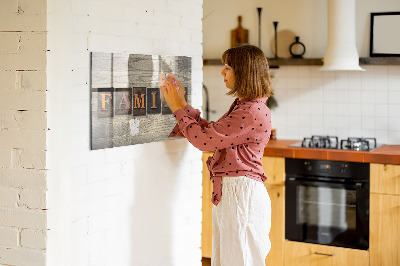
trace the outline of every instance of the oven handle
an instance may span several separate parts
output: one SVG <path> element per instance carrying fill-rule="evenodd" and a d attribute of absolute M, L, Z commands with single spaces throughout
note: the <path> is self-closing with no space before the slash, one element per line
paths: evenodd
<path fill-rule="evenodd" d="M 314 252 L 315 255 L 321 255 L 328 256 L 332 256 L 332 257 L 336 255 L 334 254 L 322 253 L 318 252 Z"/>
<path fill-rule="evenodd" d="M 292 177 L 288 177 L 287 180 L 288 181 L 292 181 L 306 185 L 316 185 L 321 184 L 330 185 L 328 184 L 338 185 L 350 188 L 356 189 L 360 189 L 363 187 L 363 183 L 361 182 L 352 183 L 342 182 L 323 181 L 319 180 L 313 181 L 305 180 L 301 178 Z"/>

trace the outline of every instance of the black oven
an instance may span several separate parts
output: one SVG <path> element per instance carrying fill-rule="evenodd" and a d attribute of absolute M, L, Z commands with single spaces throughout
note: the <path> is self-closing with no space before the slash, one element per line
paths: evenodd
<path fill-rule="evenodd" d="M 343 247 L 367 250 L 369 245 L 369 164 L 365 163 L 298 159 L 291 159 L 287 158 L 285 162 L 286 175 L 285 232 L 286 239 L 296 241 Z"/>

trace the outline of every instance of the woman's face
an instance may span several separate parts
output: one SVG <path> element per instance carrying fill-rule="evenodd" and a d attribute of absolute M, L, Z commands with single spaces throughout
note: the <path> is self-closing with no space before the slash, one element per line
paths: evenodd
<path fill-rule="evenodd" d="M 226 63 L 223 69 L 222 68 L 221 75 L 223 76 L 225 85 L 227 88 L 232 89 L 234 88 L 235 81 L 235 77 L 233 69 L 228 65 Z"/>

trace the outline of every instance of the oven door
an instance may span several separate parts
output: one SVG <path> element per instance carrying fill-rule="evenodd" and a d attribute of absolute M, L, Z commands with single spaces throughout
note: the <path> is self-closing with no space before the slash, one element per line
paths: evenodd
<path fill-rule="evenodd" d="M 369 187 L 368 183 L 354 183 L 323 181 L 317 179 L 312 181 L 304 178 L 286 176 L 286 206 L 285 210 L 286 218 L 285 229 L 286 239 L 296 241 L 352 248 L 367 250 L 369 245 Z"/>

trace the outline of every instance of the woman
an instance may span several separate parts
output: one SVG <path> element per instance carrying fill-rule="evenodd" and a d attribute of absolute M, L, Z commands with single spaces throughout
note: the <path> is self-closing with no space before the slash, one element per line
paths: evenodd
<path fill-rule="evenodd" d="M 172 76 L 168 77 L 166 84 L 161 89 L 167 102 L 178 123 L 169 137 L 185 136 L 192 145 L 203 151 L 214 151 L 214 155 L 208 159 L 207 164 L 213 184 L 213 193 L 212 197 L 213 207 L 213 240 L 212 265 L 233 266 L 238 265 L 265 265 L 265 259 L 270 249 L 269 235 L 271 219 L 271 203 L 266 189 L 263 183 L 266 179 L 261 162 L 264 149 L 269 140 L 271 127 L 270 111 L 266 105 L 267 97 L 272 94 L 268 64 L 265 56 L 259 48 L 251 45 L 245 45 L 229 49 L 222 54 L 222 61 L 225 65 L 221 72 L 226 86 L 229 90 L 227 95 L 232 95 L 237 97 L 228 111 L 217 122 L 208 122 L 200 117 L 200 112 L 187 104 L 184 98 L 184 89 L 181 83 Z"/>

